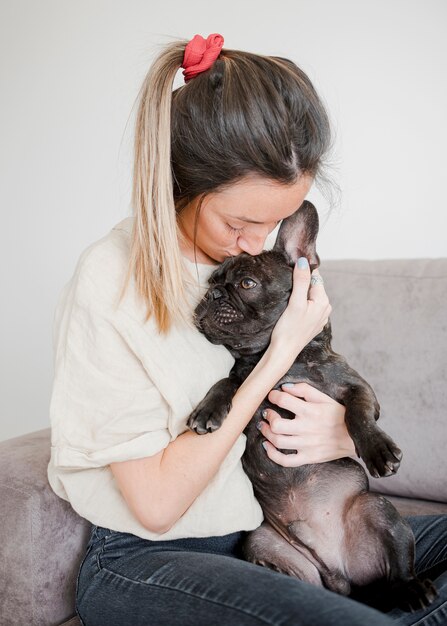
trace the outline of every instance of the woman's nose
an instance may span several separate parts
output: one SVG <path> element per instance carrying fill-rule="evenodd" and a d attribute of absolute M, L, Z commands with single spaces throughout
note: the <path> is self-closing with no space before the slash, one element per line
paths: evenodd
<path fill-rule="evenodd" d="M 263 250 L 266 237 L 262 236 L 253 236 L 249 237 L 239 237 L 237 242 L 242 251 L 247 253 L 253 256 L 261 253 Z"/>

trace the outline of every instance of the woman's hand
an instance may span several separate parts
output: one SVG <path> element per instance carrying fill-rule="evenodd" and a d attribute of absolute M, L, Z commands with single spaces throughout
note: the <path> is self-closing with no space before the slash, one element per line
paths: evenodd
<path fill-rule="evenodd" d="M 282 418 L 275 410 L 268 410 L 265 418 L 261 421 L 260 428 L 263 435 L 268 441 L 264 443 L 267 455 L 273 461 L 285 467 L 295 467 L 307 464 L 324 462 L 348 456 L 355 456 L 355 446 L 349 435 L 344 421 L 345 407 L 307 383 L 296 383 L 289 387 L 283 387 L 284 391 L 272 390 L 268 397 L 271 402 L 295 414 L 295 418 L 291 420 Z M 297 450 L 297 454 L 283 454 L 278 449 L 286 449 Z"/>
<path fill-rule="evenodd" d="M 311 272 L 306 258 L 301 258 L 295 266 L 293 273 L 293 286 L 288 304 L 275 326 L 270 341 L 269 350 L 286 365 L 286 372 L 303 348 L 317 335 L 321 332 L 327 322 L 332 309 L 322 282 L 310 286 Z M 320 277 L 318 270 L 314 270 L 311 276 Z"/>

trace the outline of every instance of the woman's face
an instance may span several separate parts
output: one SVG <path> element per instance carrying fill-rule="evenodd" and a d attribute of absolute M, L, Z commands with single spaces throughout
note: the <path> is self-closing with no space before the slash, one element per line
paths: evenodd
<path fill-rule="evenodd" d="M 266 237 L 275 227 L 279 221 L 291 215 L 300 207 L 312 185 L 313 179 L 309 176 L 302 176 L 296 183 L 286 185 L 259 176 L 251 175 L 221 191 L 207 195 L 203 201 L 198 220 L 196 239 L 196 262 L 211 264 L 222 261 L 227 257 L 246 252 L 252 255 L 257 255 L 263 250 Z M 181 252 L 190 260 L 194 260 L 194 226 L 198 197 L 184 208 L 178 216 L 179 227 L 185 238 L 184 243 L 180 243 Z"/>

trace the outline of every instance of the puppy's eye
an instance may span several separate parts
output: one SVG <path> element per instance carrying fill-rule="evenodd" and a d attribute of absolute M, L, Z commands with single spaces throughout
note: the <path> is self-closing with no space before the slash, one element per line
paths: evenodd
<path fill-rule="evenodd" d="M 250 289 L 256 286 L 257 284 L 255 281 L 249 278 L 245 278 L 241 280 L 240 285 L 245 289 Z"/>

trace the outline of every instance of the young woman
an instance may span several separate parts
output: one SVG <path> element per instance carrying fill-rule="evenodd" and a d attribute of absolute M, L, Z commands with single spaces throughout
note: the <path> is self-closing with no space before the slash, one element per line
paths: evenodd
<path fill-rule="evenodd" d="M 240 547 L 247 532 L 258 527 L 264 517 L 240 462 L 245 443 L 244 429 L 264 397 L 295 412 L 296 420 L 283 420 L 271 410 L 263 427 L 268 457 L 281 465 L 291 458 L 274 447 L 297 449 L 296 464 L 321 462 L 355 454 L 344 423 L 344 407 L 308 385 L 298 384 L 286 391 L 269 392 L 303 348 L 323 327 L 332 311 L 321 280 L 310 286 L 311 273 L 305 258 L 296 265 L 290 303 L 274 329 L 268 350 L 236 394 L 232 408 L 220 430 L 202 437 L 186 429 L 186 419 L 214 382 L 227 375 L 234 360 L 224 347 L 210 344 L 193 326 L 191 314 L 207 286 L 207 277 L 229 255 L 260 253 L 276 224 L 299 208 L 314 181 L 319 179 L 331 137 L 326 112 L 307 76 L 290 60 L 225 49 L 220 34 L 169 44 L 153 63 L 141 88 L 136 126 L 132 217 L 126 218 L 82 253 L 73 276 L 61 294 L 55 317 L 55 376 L 51 403 L 52 453 L 47 475 L 55 492 L 92 524 L 91 536 L 77 579 L 76 609 L 85 626 L 310 624 L 314 625 L 387 624 L 440 624 L 447 615 L 442 574 L 438 581 L 441 596 L 431 607 L 412 616 L 397 610 L 386 615 L 347 598 L 243 560 Z M 417 569 L 445 566 L 445 517 L 413 518 L 411 522 L 418 541 Z M 182 66 L 186 84 L 172 92 L 173 80 Z"/>

